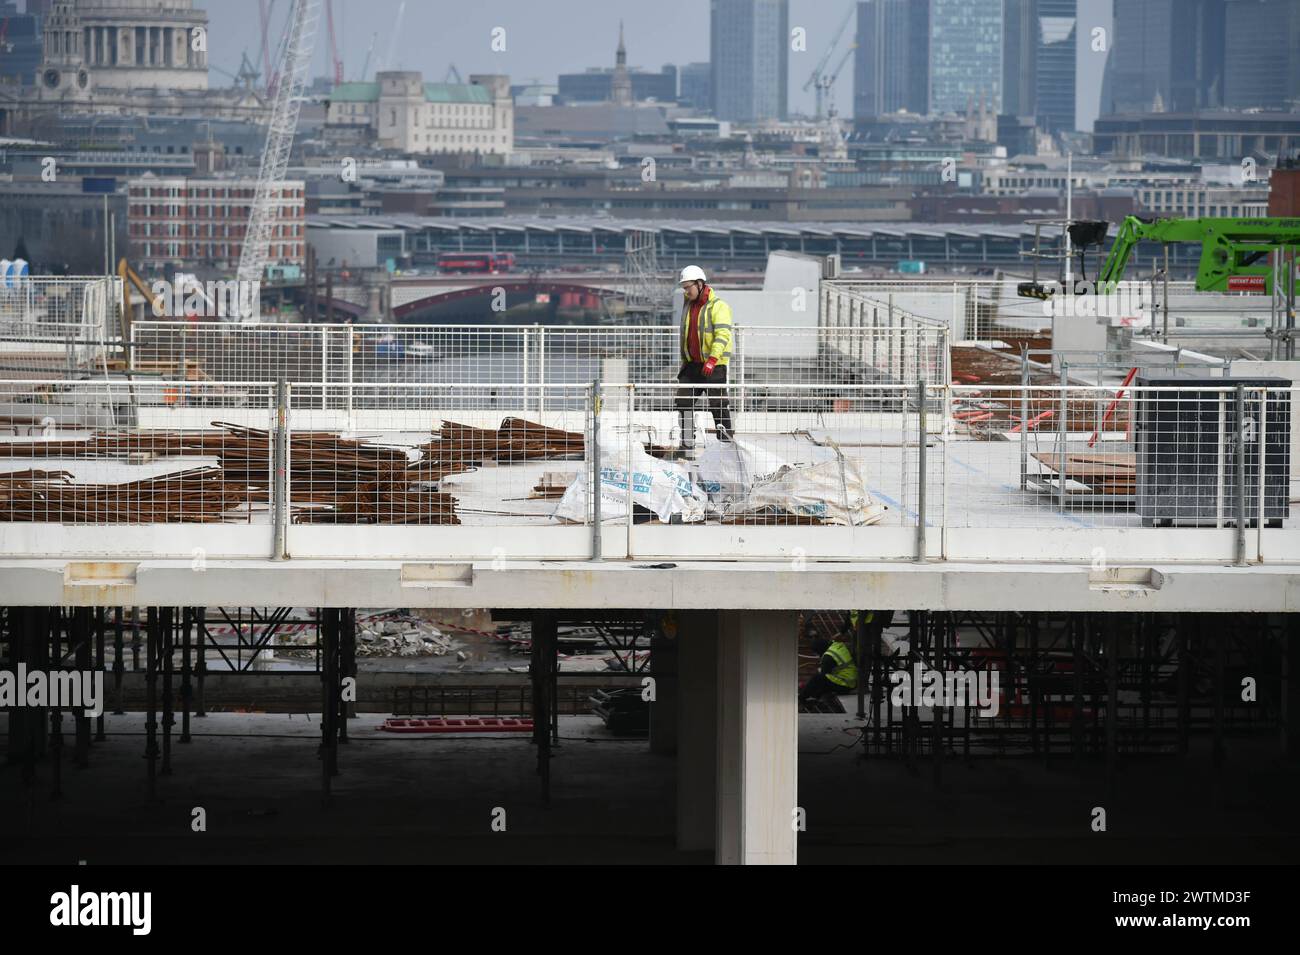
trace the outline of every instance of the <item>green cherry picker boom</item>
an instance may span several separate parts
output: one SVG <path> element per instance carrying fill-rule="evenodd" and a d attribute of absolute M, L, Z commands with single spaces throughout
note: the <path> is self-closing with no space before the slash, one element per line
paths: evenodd
<path fill-rule="evenodd" d="M 1271 253 L 1295 252 L 1300 246 L 1300 218 L 1181 218 L 1147 219 L 1128 215 L 1121 223 L 1114 243 L 1097 276 L 1095 290 L 1102 294 L 1112 292 L 1122 279 L 1133 251 L 1139 242 L 1180 243 L 1200 243 L 1201 253 L 1195 283 L 1197 291 L 1272 293 L 1274 269 L 1268 258 Z M 1079 252 L 1082 263 L 1087 247 L 1103 245 L 1109 226 L 1108 222 L 1087 220 L 1068 223 L 1067 227 L 1073 247 Z M 1036 280 L 1018 284 L 1018 295 L 1039 299 L 1049 299 L 1054 291 Z M 1279 273 L 1295 282 L 1294 262 L 1291 258 L 1289 265 Z"/>

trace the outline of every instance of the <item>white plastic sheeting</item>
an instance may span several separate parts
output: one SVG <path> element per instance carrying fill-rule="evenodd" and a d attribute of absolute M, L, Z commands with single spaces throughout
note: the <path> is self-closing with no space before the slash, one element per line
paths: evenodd
<path fill-rule="evenodd" d="M 715 508 L 724 516 L 751 514 L 768 508 L 794 516 L 812 517 L 830 524 L 857 526 L 876 522 L 884 515 L 885 507 L 873 500 L 857 462 L 833 449 L 811 445 L 800 451 L 801 460 L 792 460 L 759 445 L 741 440 L 709 444 L 704 450 L 699 465 L 700 482 Z"/>
<path fill-rule="evenodd" d="M 661 523 L 668 523 L 677 514 L 684 523 L 703 522 L 707 499 L 702 490 L 693 483 L 685 467 L 650 456 L 638 442 L 629 449 L 626 438 L 602 431 L 600 488 L 602 520 L 626 518 L 629 472 L 632 477 L 632 501 L 650 510 Z M 563 495 L 553 516 L 557 520 L 580 522 L 588 519 L 587 490 L 590 478 L 580 473 Z"/>
<path fill-rule="evenodd" d="M 751 515 L 764 511 L 811 518 L 830 524 L 854 526 L 876 523 L 887 509 L 871 497 L 858 462 L 833 449 L 810 444 L 801 449 L 797 460 L 750 441 L 709 442 L 694 468 L 650 456 L 638 442 L 628 449 L 626 436 L 601 433 L 601 520 L 626 519 L 629 474 L 633 474 L 632 501 L 650 511 L 661 522 L 699 523 L 708 515 L 721 518 Z M 589 519 L 588 476 L 580 473 L 566 490 L 553 515 L 557 521 L 582 522 Z"/>

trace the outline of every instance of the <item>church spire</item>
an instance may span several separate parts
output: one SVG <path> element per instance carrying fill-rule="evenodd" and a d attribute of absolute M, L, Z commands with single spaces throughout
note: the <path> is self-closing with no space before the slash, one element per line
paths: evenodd
<path fill-rule="evenodd" d="M 616 64 L 612 78 L 610 98 L 615 104 L 625 106 L 633 104 L 631 80 L 627 70 L 623 23 L 620 21 L 618 46 L 616 56 Z"/>

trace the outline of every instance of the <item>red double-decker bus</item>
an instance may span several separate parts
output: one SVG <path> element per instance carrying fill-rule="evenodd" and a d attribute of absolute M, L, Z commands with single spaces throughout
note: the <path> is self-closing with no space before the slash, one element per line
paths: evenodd
<path fill-rule="evenodd" d="M 487 253 L 465 252 L 463 253 L 442 253 L 438 259 L 438 268 L 442 273 L 496 274 L 512 271 L 516 265 L 513 253 Z"/>

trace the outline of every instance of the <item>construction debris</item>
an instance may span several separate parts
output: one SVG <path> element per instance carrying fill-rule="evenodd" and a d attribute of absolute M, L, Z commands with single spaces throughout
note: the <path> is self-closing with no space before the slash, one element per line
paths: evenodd
<path fill-rule="evenodd" d="M 577 476 L 575 472 L 557 472 L 549 471 L 543 473 L 542 477 L 532 489 L 529 495 L 530 499 L 558 499 L 562 497 L 570 484 L 574 481 Z"/>
<path fill-rule="evenodd" d="M 217 522 L 230 519 L 247 520 L 252 504 L 270 501 L 272 433 L 225 422 L 213 422 L 215 430 L 198 432 L 171 431 L 94 434 L 85 439 L 0 443 L 0 457 L 123 458 L 134 461 L 151 458 L 213 457 L 219 464 L 167 474 L 125 484 L 99 485 L 75 483 L 69 472 L 25 472 L 0 476 L 0 520 L 83 522 Z M 303 523 L 457 524 L 453 496 L 438 490 L 438 481 L 460 468 L 428 460 L 410 449 L 349 440 L 331 432 L 292 432 L 288 445 L 290 519 Z"/>
<path fill-rule="evenodd" d="M 371 618 L 366 620 L 357 616 L 356 657 L 404 657 L 441 656 L 456 652 L 459 645 L 454 640 L 426 622 L 416 619 Z M 316 634 L 305 629 L 299 632 L 280 633 L 276 651 L 289 656 L 314 653 L 318 638 Z"/>
<path fill-rule="evenodd" d="M 73 483 L 71 475 L 63 471 L 48 472 L 32 470 L 0 476 L 0 521 L 70 523 L 213 523 L 225 520 L 230 512 L 248 499 L 248 488 L 243 483 L 227 481 L 220 467 L 203 467 L 122 484 L 101 485 Z"/>
<path fill-rule="evenodd" d="M 584 451 L 584 436 L 580 433 L 551 428 L 523 419 L 506 417 L 498 429 L 483 429 L 444 420 L 434 440 L 418 448 L 430 458 L 446 466 L 461 466 L 489 461 L 504 463 L 547 458 L 581 458 Z"/>
<path fill-rule="evenodd" d="M 1072 452 L 1065 455 L 1065 479 L 1082 485 L 1081 489 L 1091 493 L 1111 495 L 1133 495 L 1136 490 L 1136 458 L 1133 452 Z M 1060 455 L 1055 453 L 1035 452 L 1032 456 L 1059 480 L 1062 469 Z"/>

